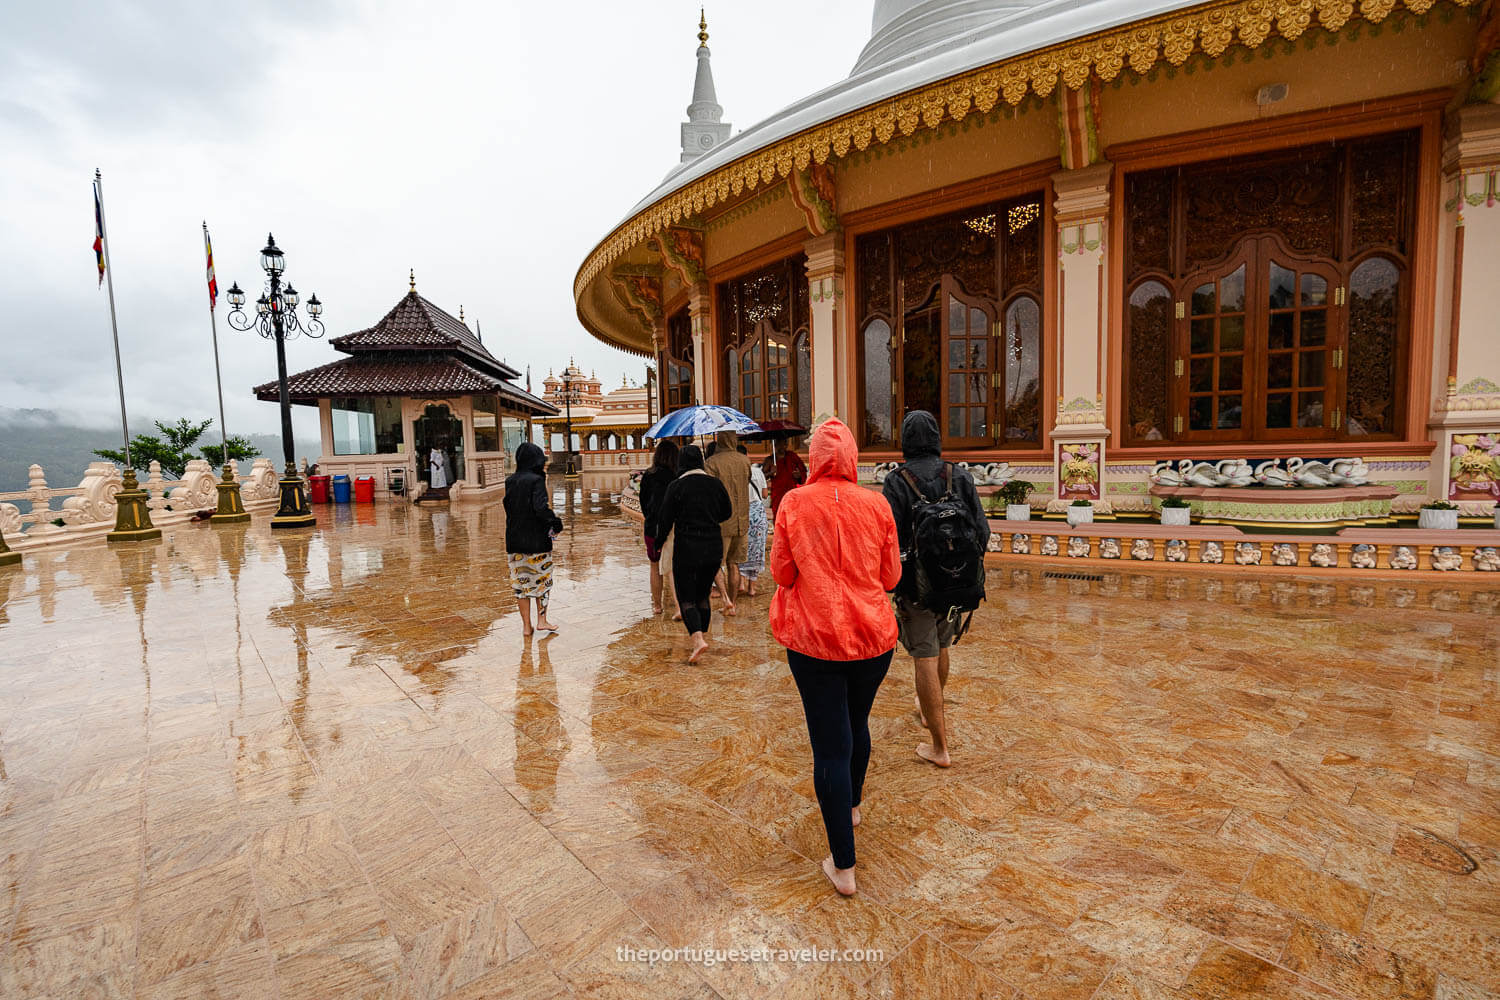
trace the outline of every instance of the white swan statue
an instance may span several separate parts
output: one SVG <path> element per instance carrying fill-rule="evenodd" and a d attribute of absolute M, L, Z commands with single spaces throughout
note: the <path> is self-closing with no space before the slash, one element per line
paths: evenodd
<path fill-rule="evenodd" d="M 1239 459 L 1226 459 L 1216 464 L 1216 473 L 1225 480 L 1225 485 L 1239 487 L 1248 486 L 1255 482 L 1255 475 L 1249 464 L 1244 458 Z"/>
<path fill-rule="evenodd" d="M 899 463 L 889 462 L 882 462 L 875 465 L 873 471 L 873 481 L 877 484 L 883 484 L 889 474 L 897 468 Z"/>
<path fill-rule="evenodd" d="M 1273 459 L 1262 463 L 1255 468 L 1254 475 L 1255 480 L 1267 487 L 1286 487 L 1292 485 L 1292 479 L 1288 472 L 1280 466 L 1277 460 Z"/>
<path fill-rule="evenodd" d="M 1205 461 L 1194 463 L 1184 460 L 1178 467 L 1188 466 L 1183 472 L 1183 480 L 1186 485 L 1205 487 L 1217 487 L 1225 485 L 1227 481 L 1219 472 L 1214 464 Z"/>
<path fill-rule="evenodd" d="M 1174 487 L 1182 485 L 1183 481 L 1181 473 L 1174 467 L 1170 461 L 1158 461 L 1149 476 L 1150 481 L 1156 485 L 1166 487 Z"/>
<path fill-rule="evenodd" d="M 1286 460 L 1286 468 L 1292 479 L 1298 486 L 1315 488 L 1335 485 L 1332 471 L 1326 463 L 1319 461 L 1305 461 L 1297 456 Z"/>
<path fill-rule="evenodd" d="M 982 478 L 976 477 L 976 483 L 999 486 L 1003 486 L 1013 478 L 1015 474 L 1007 462 L 987 463 L 981 467 Z"/>
<path fill-rule="evenodd" d="M 1358 486 L 1365 485 L 1369 482 L 1370 469 L 1360 457 L 1334 459 L 1330 464 L 1331 477 L 1336 485 L 1345 486 Z"/>

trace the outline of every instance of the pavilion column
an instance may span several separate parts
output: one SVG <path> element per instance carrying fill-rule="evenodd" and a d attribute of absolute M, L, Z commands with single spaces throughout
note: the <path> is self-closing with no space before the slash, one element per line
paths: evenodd
<path fill-rule="evenodd" d="M 1057 274 L 1057 406 L 1051 438 L 1055 465 L 1054 498 L 1048 509 L 1061 509 L 1074 499 L 1104 501 L 1104 449 L 1109 432 L 1105 413 L 1106 362 L 1109 356 L 1106 245 L 1112 164 L 1103 162 L 1053 174 L 1058 253 Z"/>
<path fill-rule="evenodd" d="M 824 415 L 838 416 L 847 422 L 839 387 L 839 374 L 843 357 L 840 340 L 846 273 L 842 232 L 835 230 L 808 240 L 804 245 L 810 296 L 810 340 L 812 371 L 811 383 L 812 397 L 810 410 L 814 420 Z"/>
<path fill-rule="evenodd" d="M 712 333 L 712 302 L 711 287 L 707 281 L 698 281 L 690 285 L 688 305 L 691 335 L 693 344 L 694 386 L 694 399 L 701 404 L 718 402 L 727 404 L 727 400 L 717 400 L 717 391 L 710 393 L 710 387 L 715 386 L 714 375 L 716 370 L 714 344 Z"/>
<path fill-rule="evenodd" d="M 1443 153 L 1443 209 L 1432 358 L 1435 401 L 1428 431 L 1436 445 L 1429 479 L 1432 495 L 1459 502 L 1463 516 L 1487 515 L 1500 495 L 1500 478 L 1484 468 L 1490 445 L 1480 444 L 1478 438 L 1500 439 L 1500 338 L 1495 335 L 1495 317 L 1500 314 L 1500 283 L 1495 282 L 1495 261 L 1500 258 L 1500 104 L 1468 104 L 1449 114 Z M 1456 457 L 1461 471 L 1453 474 Z M 1466 457 L 1473 468 L 1463 469 Z"/>

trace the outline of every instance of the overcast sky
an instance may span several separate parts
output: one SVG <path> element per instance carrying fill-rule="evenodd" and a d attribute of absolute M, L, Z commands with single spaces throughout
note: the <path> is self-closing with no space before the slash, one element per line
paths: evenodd
<path fill-rule="evenodd" d="M 51 0 L 45 3 L 4 2 L 0 28 L 0 408 L 41 407 L 90 425 L 118 424 L 107 300 L 93 265 L 90 180 L 97 165 L 103 172 L 128 403 L 136 432 L 146 416 L 216 415 L 200 222 L 212 232 L 220 291 L 219 334 L 230 432 L 274 431 L 276 406 L 254 400 L 249 387 L 276 377 L 272 344 L 228 328 L 223 291 L 237 279 L 253 302 L 265 279 L 256 262 L 269 230 L 287 255 L 287 275 L 304 297 L 318 293 L 331 337 L 372 325 L 406 292 L 409 267 L 425 297 L 479 325 L 492 352 L 539 379 L 571 354 L 611 385 L 643 375 L 642 361 L 594 341 L 577 322 L 570 285 L 584 254 L 674 165 L 694 75 L 698 4 L 672 0 L 576 0 L 568 3 L 342 0 L 217 3 L 194 0 Z M 736 132 L 847 73 L 869 33 L 870 0 L 737 0 L 707 9 L 718 98 Z M 290 370 L 312 367 L 340 357 L 322 340 L 289 344 Z M 296 407 L 300 435 L 316 433 L 311 411 Z"/>

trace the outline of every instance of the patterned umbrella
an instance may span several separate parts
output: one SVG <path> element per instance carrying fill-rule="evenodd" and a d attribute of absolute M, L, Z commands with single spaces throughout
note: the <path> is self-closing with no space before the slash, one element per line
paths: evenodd
<path fill-rule="evenodd" d="M 760 425 L 743 413 L 731 407 L 707 404 L 686 407 L 666 415 L 646 432 L 645 437 L 655 440 L 665 438 L 705 436 L 728 430 L 738 434 L 753 433 L 760 429 Z"/>

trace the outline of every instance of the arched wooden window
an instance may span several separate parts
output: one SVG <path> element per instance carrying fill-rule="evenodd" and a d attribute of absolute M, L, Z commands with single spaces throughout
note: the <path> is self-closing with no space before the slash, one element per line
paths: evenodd
<path fill-rule="evenodd" d="M 791 419 L 812 403 L 802 401 L 804 382 L 810 391 L 810 354 L 794 348 L 797 336 L 806 339 L 808 308 L 808 289 L 803 256 L 798 255 L 756 272 L 719 285 L 719 332 L 725 359 L 724 382 L 730 404 L 756 420 Z M 807 375 L 803 374 L 804 357 L 807 363 Z"/>
<path fill-rule="evenodd" d="M 995 203 L 857 238 L 855 284 L 863 369 L 862 440 L 867 447 L 889 447 L 897 442 L 901 417 L 915 410 L 927 410 L 937 417 L 946 447 L 1040 446 L 1042 349 L 1041 325 L 1043 200 L 1039 194 Z"/>
<path fill-rule="evenodd" d="M 804 327 L 793 337 L 793 367 L 796 374 L 794 390 L 796 405 L 793 420 L 805 427 L 811 427 L 813 419 L 812 408 L 812 370 L 810 340 L 810 331 Z"/>
<path fill-rule="evenodd" d="M 1417 132 L 1410 131 L 1272 154 L 1129 174 L 1124 185 L 1127 300 L 1124 328 L 1129 417 L 1124 431 L 1127 442 L 1305 440 L 1401 436 L 1410 305 L 1405 294 L 1416 175 Z"/>
<path fill-rule="evenodd" d="M 665 413 L 694 404 L 693 384 L 694 348 L 691 332 L 691 323 L 688 309 L 684 307 L 668 318 L 666 351 L 661 352 L 659 366 L 665 398 Z"/>

